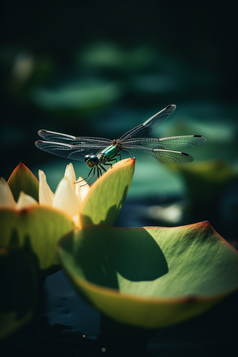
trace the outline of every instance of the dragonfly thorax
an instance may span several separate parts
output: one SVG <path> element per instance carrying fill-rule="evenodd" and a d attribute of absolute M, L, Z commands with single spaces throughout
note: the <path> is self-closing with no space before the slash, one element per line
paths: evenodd
<path fill-rule="evenodd" d="M 112 141 L 112 145 L 116 148 L 118 154 L 122 149 L 122 144 L 120 139 L 115 139 Z"/>

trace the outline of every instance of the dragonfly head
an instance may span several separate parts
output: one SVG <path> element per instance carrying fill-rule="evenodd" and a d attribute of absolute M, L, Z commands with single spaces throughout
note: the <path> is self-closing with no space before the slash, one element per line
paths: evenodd
<path fill-rule="evenodd" d="M 95 166 L 96 165 L 98 165 L 99 161 L 99 159 L 97 155 L 85 155 L 84 160 L 87 165 L 91 168 Z"/>

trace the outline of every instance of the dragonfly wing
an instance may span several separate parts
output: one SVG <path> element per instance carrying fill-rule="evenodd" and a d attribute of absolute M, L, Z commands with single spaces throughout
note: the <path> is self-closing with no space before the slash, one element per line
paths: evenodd
<path fill-rule="evenodd" d="M 76 141 L 76 137 L 71 135 L 61 133 L 45 130 L 44 131 L 43 129 L 38 131 L 38 135 L 45 140 L 51 141 L 52 142 L 56 142 L 71 143 L 75 141 Z"/>
<path fill-rule="evenodd" d="M 122 148 L 131 147 L 134 145 L 139 145 L 156 149 L 177 150 L 183 149 L 189 147 L 193 147 L 204 143 L 208 140 L 203 136 L 199 135 L 188 135 L 184 136 L 178 136 L 162 138 L 141 138 L 129 139 L 125 141 L 123 141 Z"/>
<path fill-rule="evenodd" d="M 143 123 L 125 133 L 120 139 L 120 141 L 123 141 L 132 138 L 145 137 L 150 136 L 153 131 L 159 126 L 173 113 L 176 108 L 176 105 L 170 105 L 165 108 L 159 112 L 154 115 Z"/>
<path fill-rule="evenodd" d="M 104 138 L 90 137 L 78 137 L 62 133 L 55 132 L 46 130 L 39 130 L 38 132 L 39 136 L 45 140 L 51 141 L 52 142 L 74 144 L 78 144 L 82 145 L 87 144 L 98 145 L 98 149 L 107 147 L 108 146 L 112 143 L 112 140 Z"/>
<path fill-rule="evenodd" d="M 193 157 L 188 154 L 182 152 L 169 150 L 159 149 L 144 148 L 140 148 L 136 147 L 138 148 L 126 149 L 131 157 L 135 157 L 137 159 L 141 161 L 156 163 L 170 164 L 187 163 L 193 161 Z"/>
<path fill-rule="evenodd" d="M 97 154 L 99 150 L 97 149 L 99 149 L 98 145 L 77 144 L 71 145 L 73 144 L 60 143 L 48 141 L 44 141 L 38 140 L 40 141 L 36 141 L 35 145 L 40 149 L 49 153 L 62 157 L 74 160 L 80 161 L 84 161 L 84 156 L 88 154 Z M 105 144 L 103 147 L 107 147 Z"/>
<path fill-rule="evenodd" d="M 187 135 L 183 136 L 179 136 L 162 138 L 159 139 L 159 142 L 162 148 L 170 150 L 174 150 L 183 149 L 189 147 L 193 147 L 204 143 L 207 141 L 206 137 L 205 137 L 201 135 Z"/>

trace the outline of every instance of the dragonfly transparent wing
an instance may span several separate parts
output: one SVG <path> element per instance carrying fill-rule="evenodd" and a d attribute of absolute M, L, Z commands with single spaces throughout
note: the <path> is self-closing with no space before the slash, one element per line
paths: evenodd
<path fill-rule="evenodd" d="M 185 148 L 192 147 L 205 143 L 207 140 L 204 136 L 198 135 L 187 135 L 183 136 L 179 136 L 160 138 L 140 138 L 130 139 L 123 141 L 122 146 L 123 149 L 125 150 L 133 148 L 134 145 L 139 145 L 148 147 L 156 149 L 176 150 L 180 150 Z"/>
<path fill-rule="evenodd" d="M 96 154 L 103 149 L 112 144 L 112 140 L 108 139 L 93 137 L 78 137 L 66 134 L 54 132 L 46 130 L 41 130 L 37 133 L 47 141 L 38 140 L 35 144 L 38 148 L 49 153 L 62 157 L 66 158 L 80 161 L 84 161 L 84 156 L 89 154 L 90 155 Z"/>
<path fill-rule="evenodd" d="M 194 160 L 192 156 L 188 154 L 182 152 L 170 150 L 158 149 L 154 149 L 146 147 L 137 146 L 133 146 L 133 148 L 129 149 L 123 149 L 128 152 L 131 157 L 135 157 L 137 159 L 141 161 L 156 163 L 171 164 L 186 163 L 190 162 Z"/>
<path fill-rule="evenodd" d="M 53 142 L 71 144 L 81 144 L 79 145 L 89 144 L 98 145 L 98 149 L 107 147 L 107 146 L 111 145 L 112 141 L 112 140 L 104 138 L 92 137 L 87 137 L 81 136 L 83 137 L 78 137 L 62 133 L 55 132 L 46 130 L 39 130 L 38 132 L 39 136 L 45 140 Z"/>
<path fill-rule="evenodd" d="M 40 149 L 49 153 L 62 157 L 69 159 L 80 161 L 84 161 L 84 156 L 89 154 L 90 155 L 97 154 L 99 150 L 100 149 L 105 148 L 109 145 L 107 144 L 102 145 L 94 144 L 96 145 L 86 143 L 80 144 L 73 144 L 75 145 L 70 144 L 62 143 L 48 141 L 44 141 L 38 140 L 40 141 L 36 141 L 35 145 Z"/>
<path fill-rule="evenodd" d="M 152 132 L 158 127 L 173 113 L 177 106 L 172 104 L 168 106 L 159 112 L 154 115 L 143 123 L 125 133 L 120 139 L 120 141 L 123 141 L 132 138 L 146 137 L 151 135 Z"/>

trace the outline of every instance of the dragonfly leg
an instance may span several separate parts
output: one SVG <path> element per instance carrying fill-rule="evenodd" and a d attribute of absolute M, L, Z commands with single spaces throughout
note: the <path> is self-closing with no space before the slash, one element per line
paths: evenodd
<path fill-rule="evenodd" d="M 103 164 L 106 165 L 112 166 L 113 164 L 111 162 L 115 162 L 114 163 L 118 162 L 117 156 L 119 156 L 121 161 L 121 155 L 119 154 L 116 155 L 112 158 L 110 158 L 110 162 L 109 161 Z"/>
<path fill-rule="evenodd" d="M 93 171 L 91 170 L 89 171 L 92 171 L 92 175 L 91 176 L 88 181 L 88 183 L 89 185 L 91 181 L 94 181 L 94 179 L 96 171 L 96 166 L 95 166 L 91 169 L 93 169 Z"/>
<path fill-rule="evenodd" d="M 112 158 L 111 158 L 109 163 L 109 161 L 103 164 L 106 166 L 108 166 L 112 167 L 113 163 L 110 163 L 113 162 L 115 163 L 118 162 L 117 158 L 115 157 L 119 156 L 121 161 L 121 156 L 122 155 L 118 154 L 116 155 Z"/>
<path fill-rule="evenodd" d="M 116 156 L 119 156 L 120 159 L 118 160 L 121 160 L 121 154 L 118 153 Z"/>
<path fill-rule="evenodd" d="M 112 164 L 108 162 L 109 163 L 104 163 L 105 166 L 109 166 L 112 167 Z M 106 171 L 105 168 L 104 170 Z"/>
<path fill-rule="evenodd" d="M 107 172 L 107 171 L 101 164 L 100 166 L 101 176 L 102 174 L 101 168 L 102 169 L 106 172 Z M 103 164 L 106 165 L 108 164 Z"/>
<path fill-rule="evenodd" d="M 97 169 L 97 180 L 100 176 L 100 172 L 98 166 Z"/>
<path fill-rule="evenodd" d="M 95 168 L 94 166 L 93 169 L 92 167 L 88 174 L 85 178 L 77 181 L 74 183 L 78 183 L 84 180 L 87 180 L 91 174 L 92 172 Z"/>
<path fill-rule="evenodd" d="M 94 167 L 96 166 L 92 167 L 87 176 L 83 179 L 75 182 L 76 183 L 80 183 L 82 181 L 87 181 L 88 185 L 95 175 L 95 173 L 96 167 Z M 87 184 L 83 184 L 80 186 L 84 186 Z"/>
<path fill-rule="evenodd" d="M 111 159 L 110 161 L 114 161 L 115 164 L 117 162 L 121 160 L 121 155 L 119 153 L 117 154 L 112 158 Z M 119 160 L 118 159 L 117 157 L 119 157 Z"/>
<path fill-rule="evenodd" d="M 92 169 L 94 171 L 89 172 L 91 173 L 90 177 L 91 176 L 87 181 L 87 182 L 89 185 L 93 183 L 95 180 L 95 176 L 97 168 L 95 165 Z M 89 175 L 84 179 L 86 180 L 87 179 Z"/>

